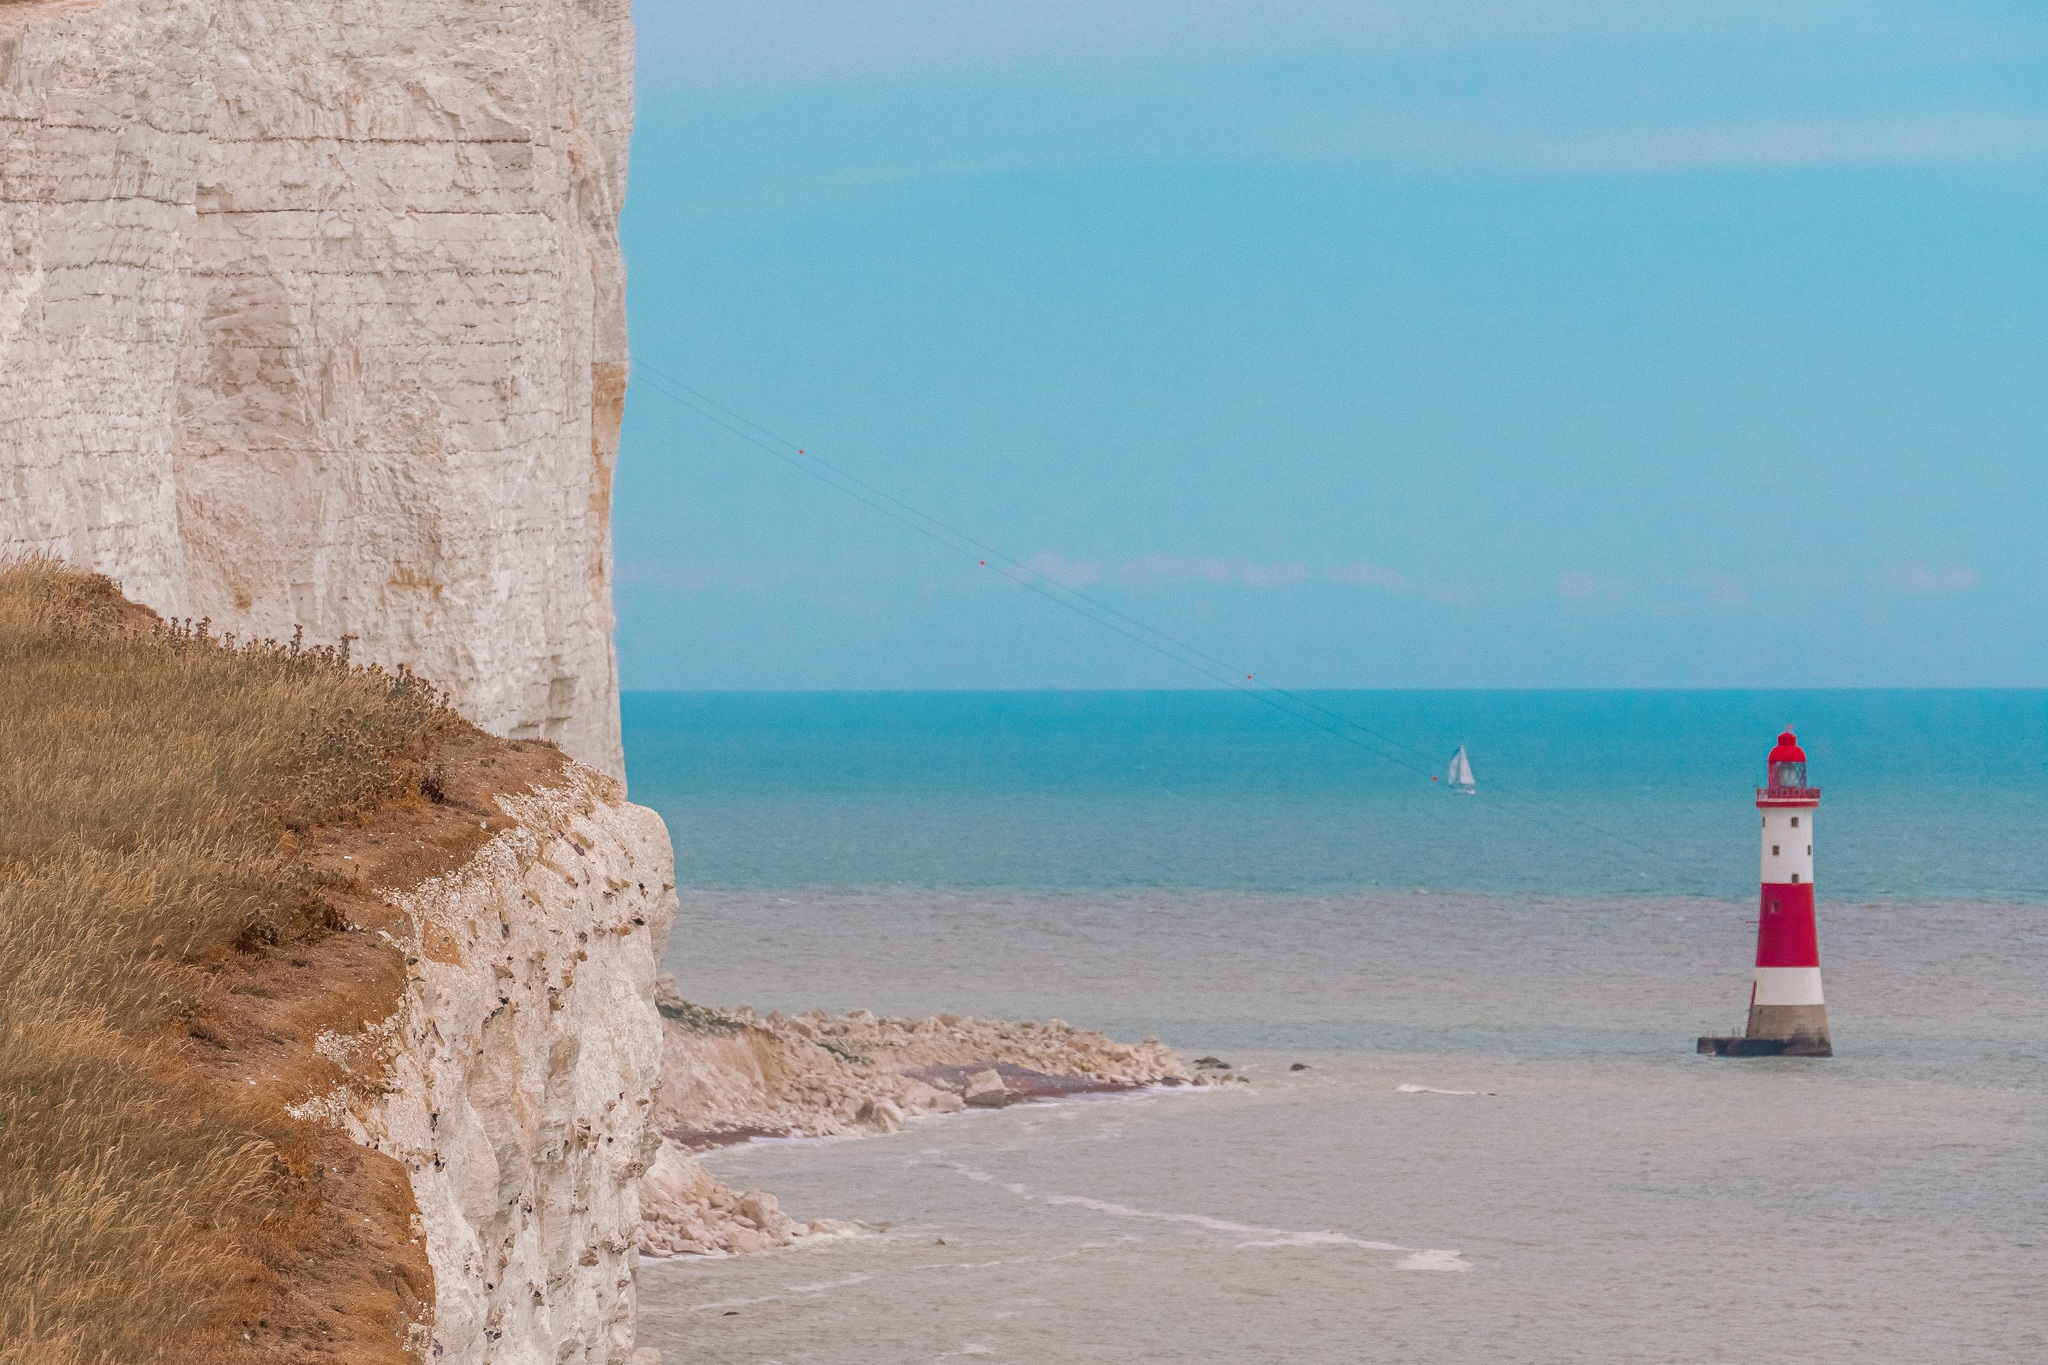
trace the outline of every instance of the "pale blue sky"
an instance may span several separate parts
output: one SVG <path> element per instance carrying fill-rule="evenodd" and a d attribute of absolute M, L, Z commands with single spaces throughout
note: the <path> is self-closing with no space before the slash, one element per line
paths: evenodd
<path fill-rule="evenodd" d="M 625 228 L 635 363 L 616 502 L 621 667 L 628 687 L 1108 687 L 1197 685 L 1201 679 L 1002 580 L 737 441 L 654 392 L 652 374 L 669 374 L 1059 580 L 1280 683 L 1300 686 L 2043 685 L 2048 674 L 2048 11 L 2037 5 L 1164 2 L 640 1 L 640 107 Z"/>

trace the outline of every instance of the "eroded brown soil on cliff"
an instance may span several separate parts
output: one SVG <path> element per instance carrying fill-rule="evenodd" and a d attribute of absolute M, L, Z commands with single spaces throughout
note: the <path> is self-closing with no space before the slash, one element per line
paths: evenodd
<path fill-rule="evenodd" d="M 510 824 L 495 800 L 559 782 L 566 760 L 556 748 L 538 741 L 505 741 L 466 726 L 450 729 L 422 760 L 425 793 L 381 805 L 346 825 L 308 831 L 301 840 L 305 859 L 323 878 L 329 907 L 341 923 L 274 946 L 241 949 L 216 960 L 210 989 L 190 1031 L 204 1046 L 189 1054 L 209 1075 L 281 1109 L 333 1092 L 349 1076 L 316 1048 L 323 1033 L 355 1037 L 395 1013 L 407 982 L 403 953 L 383 932 L 401 928 L 381 891 L 401 890 L 460 868 L 490 836 Z M 358 1146 L 332 1125 L 307 1119 L 299 1170 L 304 1198 L 266 1258 L 271 1274 L 261 1288 L 262 1302 L 212 1334 L 220 1360 L 402 1362 L 420 1358 L 434 1287 L 406 1171 L 398 1161 Z"/>
<path fill-rule="evenodd" d="M 198 623 L 163 623 L 101 579 L 37 561 L 0 566 L 0 1003 L 0 1322 L 0 1365 L 100 1365 L 112 1361 L 399 1362 L 424 1349 L 434 1285 L 403 1165 L 352 1143 L 333 1122 L 291 1115 L 347 1079 L 318 1049 L 323 1033 L 351 1036 L 394 1015 L 408 977 L 379 888 L 404 888 L 461 865 L 506 821 L 494 799 L 556 780 L 566 761 L 550 745 L 492 739 L 452 714 L 416 679 L 352 666 L 341 651 L 221 641 Z"/>

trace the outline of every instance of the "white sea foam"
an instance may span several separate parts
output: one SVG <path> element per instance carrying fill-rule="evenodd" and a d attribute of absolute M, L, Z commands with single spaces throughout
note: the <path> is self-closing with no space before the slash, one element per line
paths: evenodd
<path fill-rule="evenodd" d="M 879 1235 L 855 1224 L 846 1224 L 821 1230 L 814 1229 L 806 1233 L 805 1244 L 815 1244 L 831 1241 L 851 1240 L 873 1237 Z"/>
<path fill-rule="evenodd" d="M 1076 1207 L 1116 1217 L 1175 1223 L 1246 1239 L 1232 1244 L 1243 1249 L 1336 1246 L 1407 1254 L 1399 1269 L 1462 1270 L 1470 1268 L 1457 1251 L 1434 1249 L 1419 1250 L 1397 1244 L 1360 1238 L 1333 1230 L 1301 1231 L 1252 1225 L 1202 1214 L 1153 1211 L 1085 1196 L 1041 1193 L 1016 1182 L 1001 1182 L 1004 1189 L 1023 1198 L 1055 1207 Z M 954 1161 L 939 1159 L 931 1162 L 971 1180 L 984 1183 L 998 1183 L 993 1175 Z"/>
<path fill-rule="evenodd" d="M 1415 1251 L 1397 1264 L 1396 1269 L 1403 1270 L 1468 1272 L 1473 1267 L 1462 1259 L 1460 1252 L 1453 1250 L 1432 1250 Z"/>
<path fill-rule="evenodd" d="M 1250 1225 L 1198 1214 L 1149 1211 L 1108 1201 L 1073 1195 L 1042 1195 L 1034 1196 L 1047 1205 L 1080 1207 L 1117 1217 L 1144 1219 L 1183 1224 L 1223 1233 L 1260 1239 L 1236 1243 L 1245 1247 L 1344 1245 L 1383 1251 L 1406 1251 L 1410 1249 L 1394 1244 L 1360 1239 L 1332 1231 L 1305 1232 Z"/>
<path fill-rule="evenodd" d="M 744 1298 L 727 1299 L 687 1306 L 684 1311 L 699 1313 L 717 1310 L 737 1309 L 776 1301 L 793 1295 L 816 1295 L 862 1283 L 872 1278 L 868 1273 L 853 1273 L 836 1279 L 811 1284 L 786 1286 L 781 1293 Z"/>
<path fill-rule="evenodd" d="M 806 1294 L 821 1293 L 832 1289 L 850 1286 L 864 1281 L 870 1277 L 864 1273 L 854 1273 L 831 1280 L 810 1284 L 788 1286 L 789 1293 Z"/>
<path fill-rule="evenodd" d="M 944 1261 L 912 1263 L 904 1268 L 909 1271 L 941 1271 L 980 1270 L 1020 1266 L 1042 1266 L 1077 1258 L 1088 1247 L 1077 1250 L 1070 1250 L 1047 1255 L 1037 1255 L 968 1262 L 962 1261 Z"/>
<path fill-rule="evenodd" d="M 1404 1083 L 1396 1087 L 1396 1093 L 1421 1093 L 1460 1096 L 1492 1096 L 1498 1092 L 1445 1089 L 1410 1083 Z"/>

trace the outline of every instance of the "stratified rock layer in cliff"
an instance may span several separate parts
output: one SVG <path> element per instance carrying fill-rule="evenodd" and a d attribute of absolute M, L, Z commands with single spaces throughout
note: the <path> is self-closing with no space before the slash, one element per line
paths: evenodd
<path fill-rule="evenodd" d="M 449 686 L 461 711 L 498 734 L 554 739 L 580 761 L 621 772 L 610 588 L 609 500 L 627 368 L 617 233 L 631 114 L 630 0 L 8 0 L 0 5 L 0 553 L 42 550 L 111 575 L 135 598 L 171 616 L 209 616 L 218 630 L 329 642 L 352 635 L 358 656 L 410 667 Z"/>

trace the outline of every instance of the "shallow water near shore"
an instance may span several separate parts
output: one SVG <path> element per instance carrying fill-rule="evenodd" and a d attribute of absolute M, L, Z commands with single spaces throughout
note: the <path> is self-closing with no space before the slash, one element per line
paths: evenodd
<path fill-rule="evenodd" d="M 914 828 L 870 861 L 923 862 L 928 875 L 819 885 L 820 796 L 836 741 L 813 737 L 814 781 L 787 794 L 804 849 L 745 848 L 764 828 L 762 770 L 648 777 L 634 758 L 635 795 L 668 813 L 683 860 L 683 912 L 668 961 L 691 999 L 778 1008 L 1058 1018 L 1224 1057 L 1252 1082 L 1212 1091 L 1079 1100 L 928 1120 L 884 1139 L 738 1147 L 709 1157 L 721 1179 L 773 1191 L 796 1216 L 854 1218 L 883 1231 L 759 1257 L 642 1264 L 642 1339 L 680 1361 L 907 1361 L 971 1355 L 1030 1360 L 2035 1360 L 2048 1351 L 2035 1293 L 2048 1278 L 2047 914 L 2030 893 L 2033 828 L 2015 818 L 1958 855 L 1941 848 L 1852 876 L 1832 847 L 1821 860 L 1824 949 L 1835 1059 L 1732 1062 L 1694 1057 L 1692 1035 L 1738 1023 L 1753 935 L 1754 835 L 1741 784 L 1679 777 L 1668 807 L 1584 807 L 1586 818 L 1655 826 L 1713 798 L 1735 807 L 1731 873 L 1645 894 L 1586 884 L 1528 888 L 1559 855 L 1536 836 L 1493 839 L 1425 892 L 1386 871 L 1399 852 L 1360 853 L 1344 876 L 1306 876 L 1275 853 L 1302 842 L 1284 799 L 1244 798 L 1249 829 L 1229 860 L 1239 872 L 1160 885 L 1145 840 L 1171 812 L 1175 787 L 1120 803 L 1111 777 L 1011 789 L 1012 803 L 952 812 L 945 849 Z M 1076 801 L 1098 809 L 1096 879 L 957 875 L 1019 866 Z M 1442 810 L 1403 810 L 1398 800 L 1361 813 L 1360 844 L 1445 840 Z M 1882 843 L 1881 806 L 1924 828 L 1910 780 L 1873 780 L 1846 826 Z M 887 823 L 906 814 L 886 773 L 848 818 Z M 1224 820 L 1212 771 L 1182 790 L 1191 823 Z M 1270 761 L 1241 736 L 1206 752 L 1227 777 L 1230 748 Z M 1897 894 L 1904 872 L 1961 894 Z M 2020 807 L 2040 799 L 2038 769 L 2014 778 Z M 721 875 L 692 879 L 692 847 L 707 848 Z M 713 819 L 718 785 L 753 794 Z"/>

